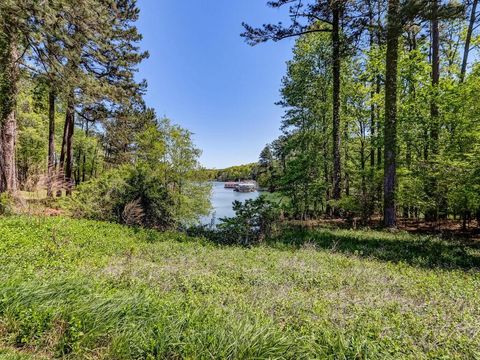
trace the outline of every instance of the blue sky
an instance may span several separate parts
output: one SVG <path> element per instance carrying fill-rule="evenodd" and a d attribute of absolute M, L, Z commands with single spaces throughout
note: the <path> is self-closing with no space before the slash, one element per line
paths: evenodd
<path fill-rule="evenodd" d="M 279 126 L 283 110 L 274 104 L 278 100 L 281 80 L 286 70 L 285 62 L 291 57 L 292 40 L 249 47 L 240 36 L 243 21 L 257 25 L 282 19 L 283 13 L 267 7 L 264 0 L 138 0 L 141 11 L 138 27 L 144 37 L 142 47 L 150 52 L 150 58 L 140 65 L 139 77 L 148 80 L 147 105 L 156 109 L 158 116 L 165 116 L 193 132 L 196 145 L 204 151 L 201 160 L 203 166 L 219 168 L 257 161 L 259 153 L 265 144 L 275 139 L 279 134 Z"/>

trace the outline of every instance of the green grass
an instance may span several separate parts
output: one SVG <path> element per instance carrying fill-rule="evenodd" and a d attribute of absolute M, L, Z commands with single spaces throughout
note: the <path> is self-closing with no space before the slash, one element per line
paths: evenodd
<path fill-rule="evenodd" d="M 35 354 L 23 353 L 19 350 L 6 348 L 1 348 L 0 346 L 0 359 L 3 360 L 44 360 L 49 359 L 43 356 Z"/>
<path fill-rule="evenodd" d="M 0 359 L 31 359 L 36 352 L 42 358 L 101 359 L 313 359 L 480 359 L 480 274 L 477 268 L 480 250 L 474 247 L 448 243 L 434 238 L 421 238 L 403 234 L 334 230 L 288 233 L 277 243 L 252 248 L 222 247 L 174 233 L 163 234 L 103 223 L 59 218 L 0 218 L 0 350 Z"/>

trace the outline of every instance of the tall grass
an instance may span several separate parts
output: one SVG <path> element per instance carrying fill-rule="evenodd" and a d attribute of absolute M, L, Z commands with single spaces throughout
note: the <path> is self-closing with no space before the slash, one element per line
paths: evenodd
<path fill-rule="evenodd" d="M 399 259 L 355 248 L 351 243 L 373 239 L 422 246 L 432 239 L 377 233 L 349 233 L 353 240 L 341 232 L 300 234 L 294 245 L 279 244 L 250 248 L 218 246 L 176 233 L 161 233 L 96 222 L 56 218 L 37 218 L 15 217 L 0 219 L 0 348 L 17 349 L 4 356 L 29 356 L 35 353 L 47 358 L 98 359 L 324 359 L 432 359 L 445 358 L 472 359 L 480 357 L 480 274 L 475 268 L 453 262 L 451 266 L 424 266 L 427 262 L 411 261 L 399 251 Z M 470 257 L 478 256 L 478 250 L 466 249 Z"/>

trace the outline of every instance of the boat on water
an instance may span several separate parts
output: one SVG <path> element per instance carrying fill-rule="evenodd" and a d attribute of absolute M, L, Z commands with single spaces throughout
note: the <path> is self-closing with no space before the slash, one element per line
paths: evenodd
<path fill-rule="evenodd" d="M 224 188 L 229 189 L 235 189 L 238 184 L 237 182 L 226 182 L 224 186 Z"/>
<path fill-rule="evenodd" d="M 238 183 L 234 190 L 235 191 L 244 193 L 253 192 L 257 191 L 257 187 L 256 183 L 252 182 L 248 182 L 244 183 Z"/>

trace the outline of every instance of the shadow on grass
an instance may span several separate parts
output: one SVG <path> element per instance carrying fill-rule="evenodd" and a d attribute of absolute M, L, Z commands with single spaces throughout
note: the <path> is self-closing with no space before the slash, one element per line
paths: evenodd
<path fill-rule="evenodd" d="M 480 249 L 474 244 L 469 244 L 454 240 L 448 241 L 436 237 L 420 236 L 414 236 L 403 233 L 395 234 L 376 231 L 359 231 L 318 229 L 314 230 L 302 229 L 291 229 L 283 231 L 280 236 L 274 239 L 272 243 L 301 247 L 307 244 L 313 244 L 317 249 L 321 249 L 368 258 L 397 263 L 401 262 L 420 267 L 449 269 L 480 270 Z"/>

